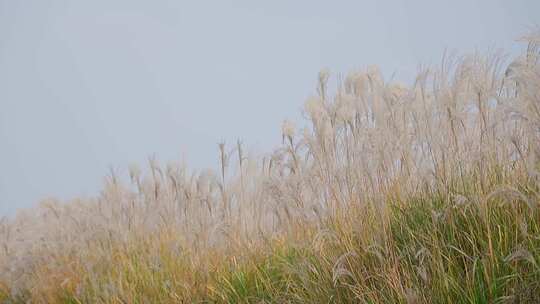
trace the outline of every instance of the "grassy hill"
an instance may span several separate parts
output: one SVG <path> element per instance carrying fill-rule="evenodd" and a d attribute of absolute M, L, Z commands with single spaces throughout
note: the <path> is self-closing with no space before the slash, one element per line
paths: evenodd
<path fill-rule="evenodd" d="M 131 166 L 127 177 L 119 172 L 110 172 L 102 192 L 94 198 L 69 201 L 44 200 L 36 209 L 20 211 L 15 218 L 4 218 L 0 223 L 0 303 L 464 303 L 540 303 L 540 35 L 525 37 L 528 47 L 521 57 L 506 58 L 498 54 L 445 57 L 439 66 L 421 70 L 413 84 L 405 85 L 386 81 L 375 66 L 352 72 L 331 85 L 329 71 L 320 72 L 315 94 L 305 102 L 306 127 L 298 128 L 290 121 L 283 122 L 283 145 L 261 157 L 247 157 L 240 142 L 233 147 L 219 144 L 220 169 L 215 171 L 191 171 L 183 164 L 171 163 L 163 165 L 150 158 L 147 169 Z"/>

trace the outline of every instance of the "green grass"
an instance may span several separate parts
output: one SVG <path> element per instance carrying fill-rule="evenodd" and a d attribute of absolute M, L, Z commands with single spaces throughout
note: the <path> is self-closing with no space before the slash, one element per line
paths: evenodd
<path fill-rule="evenodd" d="M 352 237 L 352 231 L 345 231 L 321 252 L 309 247 L 300 250 L 295 248 L 282 248 L 276 249 L 263 258 L 250 259 L 243 265 L 227 267 L 220 272 L 213 286 L 213 291 L 206 300 L 210 302 L 235 303 L 329 303 L 333 302 L 404 303 L 417 301 L 427 303 L 504 303 L 508 302 L 535 303 L 540 300 L 540 269 L 538 265 L 540 254 L 538 211 L 522 210 L 506 205 L 490 204 L 487 210 L 481 210 L 479 205 L 457 208 L 439 199 L 420 199 L 401 206 L 394 205 L 390 215 L 388 239 L 378 244 L 373 242 L 368 246 Z M 356 252 L 343 259 L 343 277 L 335 279 L 337 258 L 348 252 Z M 518 221 L 524 221 L 528 228 L 527 236 L 519 230 Z M 432 214 L 443 212 L 444 216 L 438 218 Z M 522 256 L 511 257 L 514 252 L 521 252 Z"/>
<path fill-rule="evenodd" d="M 540 299 L 540 211 L 517 200 L 506 200 L 493 196 L 486 199 L 470 199 L 467 203 L 456 204 L 454 199 L 431 194 L 401 202 L 395 201 L 387 202 L 388 210 L 382 211 L 372 206 L 352 207 L 327 219 L 317 227 L 313 226 L 301 233 L 276 239 L 229 254 L 205 252 L 200 264 L 193 263 L 194 252 L 177 255 L 166 245 L 175 235 L 158 234 L 153 238 L 133 242 L 130 248 L 116 249 L 115 260 L 98 263 L 90 270 L 81 269 L 78 289 L 69 285 L 49 291 L 47 300 L 60 303 L 171 303 L 178 302 L 211 303 L 491 303 L 538 303 Z M 9 299 L 7 293 L 1 289 L 2 303 L 22 303 L 37 296 L 21 293 L 19 299 Z M 161 244 L 157 253 L 146 251 L 152 242 Z M 532 189 L 527 196 L 533 200 Z"/>

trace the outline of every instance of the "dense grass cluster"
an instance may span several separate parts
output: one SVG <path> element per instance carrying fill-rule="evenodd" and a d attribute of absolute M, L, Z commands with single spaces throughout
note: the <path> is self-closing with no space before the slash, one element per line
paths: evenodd
<path fill-rule="evenodd" d="M 329 85 L 329 72 L 321 71 L 317 84 L 317 94 L 306 101 L 304 111 L 309 125 L 300 130 L 287 120 L 283 125 L 283 145 L 272 153 L 259 158 L 246 156 L 240 142 L 232 149 L 221 143 L 219 147 L 221 167 L 216 171 L 191 172 L 182 164 L 161 165 L 152 158 L 146 171 L 134 166 L 129 169 L 129 183 L 118 172 L 111 172 L 99 197 L 64 203 L 49 199 L 33 210 L 20 211 L 15 218 L 4 218 L 0 223 L 0 302 L 11 303 L 456 303 L 539 303 L 540 295 L 540 35 L 526 37 L 528 46 L 523 55 L 509 60 L 497 54 L 445 57 L 439 67 L 423 69 L 411 86 L 387 82 L 376 68 L 370 67 L 338 79 L 336 87 Z"/>

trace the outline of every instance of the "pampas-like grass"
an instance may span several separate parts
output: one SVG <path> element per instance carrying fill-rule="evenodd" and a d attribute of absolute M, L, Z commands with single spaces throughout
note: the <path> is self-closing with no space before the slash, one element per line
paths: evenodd
<path fill-rule="evenodd" d="M 245 156 L 240 141 L 232 151 L 223 143 L 219 145 L 220 169 L 216 171 L 191 171 L 182 164 L 171 163 L 163 167 L 152 157 L 146 170 L 131 165 L 128 178 L 110 174 L 101 193 L 93 199 L 60 202 L 50 199 L 34 209 L 21 211 L 14 217 L 0 220 L 0 299 L 4 302 L 69 303 L 275 302 L 279 303 L 350 302 L 373 303 L 522 303 L 540 301 L 540 212 L 540 75 L 539 34 L 527 36 L 528 50 L 521 56 L 510 61 L 498 56 L 467 56 L 444 59 L 441 66 L 422 70 L 411 86 L 387 82 L 376 67 L 351 72 L 336 88 L 334 97 L 329 96 L 330 71 L 324 69 L 318 76 L 316 94 L 305 102 L 307 125 L 301 130 L 288 120 L 282 124 L 283 146 L 260 158 Z"/>

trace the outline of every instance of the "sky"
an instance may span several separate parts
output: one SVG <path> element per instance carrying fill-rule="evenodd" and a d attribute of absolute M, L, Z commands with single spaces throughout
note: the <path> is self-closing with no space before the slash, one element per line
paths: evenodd
<path fill-rule="evenodd" d="M 63 200 L 97 195 L 110 166 L 125 172 L 130 163 L 144 164 L 152 154 L 162 163 L 173 160 L 185 160 L 193 169 L 218 168 L 218 142 L 225 141 L 232 146 L 238 138 L 255 154 L 269 151 L 281 142 L 280 125 L 285 118 L 302 125 L 301 109 L 305 99 L 314 93 L 318 71 L 326 67 L 335 75 L 375 64 L 380 66 L 385 78 L 411 82 L 420 64 L 433 65 L 439 63 L 445 50 L 464 52 L 504 50 L 509 54 L 517 54 L 524 46 L 515 40 L 540 25 L 540 0 L 371 1 L 134 1 L 95 0 L 89 1 L 30 1 L 0 0 L 0 215 L 8 215 L 34 205 L 44 198 L 55 197 Z"/>

